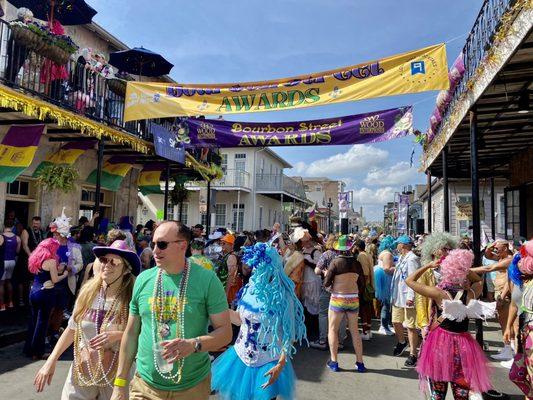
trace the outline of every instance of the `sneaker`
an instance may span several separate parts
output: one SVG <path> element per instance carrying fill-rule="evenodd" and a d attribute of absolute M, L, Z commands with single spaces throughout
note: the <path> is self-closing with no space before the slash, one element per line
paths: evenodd
<path fill-rule="evenodd" d="M 406 348 L 408 344 L 406 340 L 404 343 L 402 343 L 398 342 L 395 347 L 393 351 L 393 355 L 395 356 L 399 356 L 403 353 Z"/>
<path fill-rule="evenodd" d="M 364 373 L 368 371 L 367 370 L 364 364 L 365 363 L 362 363 L 356 362 L 356 371 L 360 373 Z"/>
<path fill-rule="evenodd" d="M 498 354 L 492 355 L 491 356 L 492 359 L 500 361 L 507 361 L 513 359 L 514 356 L 513 351 L 510 345 L 505 345 L 503 349 Z"/>
<path fill-rule="evenodd" d="M 377 333 L 380 335 L 393 336 L 394 334 L 388 327 L 386 328 L 382 326 L 381 326 L 378 331 Z"/>
<path fill-rule="evenodd" d="M 326 350 L 328 347 L 327 342 L 318 340 L 314 341 L 311 341 L 309 344 L 310 347 L 316 349 L 322 350 Z"/>
<path fill-rule="evenodd" d="M 417 363 L 417 357 L 413 355 L 409 355 L 409 356 L 406 361 L 405 360 L 404 366 L 408 368 L 415 368 Z"/>
<path fill-rule="evenodd" d="M 334 362 L 330 360 L 330 361 L 327 362 L 327 366 L 330 370 L 334 372 L 338 372 L 339 370 L 338 362 Z"/>
<path fill-rule="evenodd" d="M 511 369 L 512 366 L 514 362 L 514 358 L 506 361 L 501 361 L 500 364 L 503 367 L 507 369 Z"/>
<path fill-rule="evenodd" d="M 365 341 L 369 341 L 371 339 L 371 335 L 368 331 L 367 333 L 363 333 L 360 335 L 362 340 Z"/>

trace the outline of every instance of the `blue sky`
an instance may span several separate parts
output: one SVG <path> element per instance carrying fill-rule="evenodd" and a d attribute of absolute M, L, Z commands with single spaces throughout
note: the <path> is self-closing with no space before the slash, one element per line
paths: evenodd
<path fill-rule="evenodd" d="M 451 2 L 419 0 L 281 0 L 259 1 L 254 0 L 212 1 L 153 0 L 149 2 L 138 0 L 87 0 L 98 12 L 94 20 L 130 46 L 142 46 L 162 54 L 175 65 L 170 75 L 177 81 L 184 83 L 216 83 L 266 80 L 303 74 L 356 64 L 458 38 L 447 44 L 448 64 L 452 63 L 461 50 L 482 4 L 482 0 L 455 1 Z M 381 221 L 383 204 L 405 185 L 425 182 L 425 176 L 417 172 L 421 153 L 417 145 L 413 168 L 408 167 L 414 139 L 410 137 L 376 145 L 279 148 L 274 150 L 295 167 L 288 174 L 341 178 L 354 193 L 356 210 L 363 204 L 367 218 Z M 423 131 L 427 128 L 429 116 L 435 104 L 436 92 L 413 94 L 296 110 L 231 116 L 230 120 L 263 121 L 283 121 L 317 119 L 366 112 L 413 104 L 415 127 Z"/>

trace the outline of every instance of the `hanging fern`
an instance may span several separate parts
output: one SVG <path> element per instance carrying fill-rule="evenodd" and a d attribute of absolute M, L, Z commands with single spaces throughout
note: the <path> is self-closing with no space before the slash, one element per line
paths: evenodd
<path fill-rule="evenodd" d="M 51 164 L 42 168 L 38 176 L 38 184 L 49 190 L 56 190 L 67 193 L 73 191 L 75 188 L 75 184 L 79 177 L 77 169 L 70 165 L 59 165 Z"/>
<path fill-rule="evenodd" d="M 187 200 L 188 195 L 188 191 L 185 186 L 183 182 L 176 182 L 174 188 L 169 194 L 170 201 L 173 206 L 177 205 Z"/>

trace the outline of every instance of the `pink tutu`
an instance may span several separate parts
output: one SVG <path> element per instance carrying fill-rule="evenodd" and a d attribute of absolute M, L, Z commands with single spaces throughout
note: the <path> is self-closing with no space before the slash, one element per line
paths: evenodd
<path fill-rule="evenodd" d="M 439 382 L 447 382 L 466 383 L 474 392 L 485 392 L 491 388 L 490 377 L 490 372 L 486 357 L 478 344 L 472 337 L 469 332 L 459 333 L 450 332 L 438 327 L 429 334 L 422 347 L 420 356 L 417 365 L 417 369 L 421 382 L 421 389 L 427 389 L 427 378 Z"/>

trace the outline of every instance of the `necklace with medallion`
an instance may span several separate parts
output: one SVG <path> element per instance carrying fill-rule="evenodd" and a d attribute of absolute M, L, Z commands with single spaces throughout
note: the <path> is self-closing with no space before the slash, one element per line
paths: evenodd
<path fill-rule="evenodd" d="M 176 321 L 176 338 L 184 338 L 185 333 L 184 328 L 185 323 L 184 318 L 186 299 L 190 268 L 187 260 L 186 260 L 178 291 L 178 296 L 175 304 L 170 305 L 167 301 L 171 298 L 164 289 L 162 268 L 158 270 L 154 286 L 153 299 L 151 310 L 152 332 L 153 346 L 159 342 L 158 337 L 162 340 L 168 340 L 171 334 L 170 321 Z M 158 374 L 163 378 L 178 383 L 181 381 L 184 359 L 181 358 L 176 361 L 177 369 L 175 373 L 169 372 L 163 372 L 159 367 L 156 354 L 154 351 L 154 365 Z M 168 311 L 165 313 L 165 308 L 168 303 Z"/>

